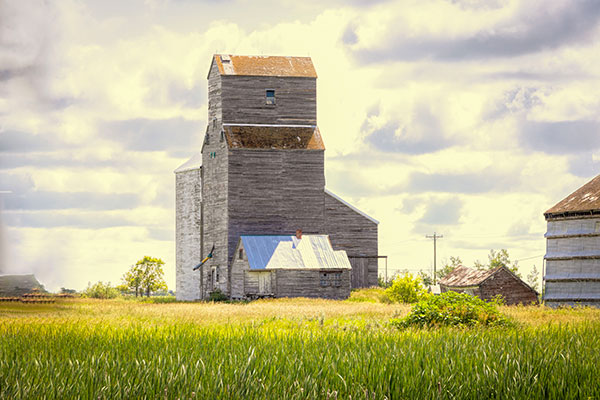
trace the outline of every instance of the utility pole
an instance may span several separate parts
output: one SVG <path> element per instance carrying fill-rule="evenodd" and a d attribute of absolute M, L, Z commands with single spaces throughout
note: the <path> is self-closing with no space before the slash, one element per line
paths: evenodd
<path fill-rule="evenodd" d="M 433 284 L 436 285 L 436 245 L 437 239 L 442 238 L 443 238 L 443 235 L 437 235 L 435 231 L 434 234 L 432 236 L 428 235 L 426 235 L 426 238 L 431 238 L 433 239 L 434 247 L 434 267 L 433 280 Z"/>

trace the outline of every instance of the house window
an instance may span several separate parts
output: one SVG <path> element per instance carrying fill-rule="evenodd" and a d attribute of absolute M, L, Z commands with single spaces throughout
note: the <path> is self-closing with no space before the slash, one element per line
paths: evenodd
<path fill-rule="evenodd" d="M 266 90 L 266 104 L 269 105 L 274 105 L 276 104 L 275 99 L 275 90 Z"/>
<path fill-rule="evenodd" d="M 243 259 L 243 249 L 239 249 L 239 259 Z"/>
<path fill-rule="evenodd" d="M 221 130 L 220 141 L 223 142 L 225 137 L 224 130 Z"/>
<path fill-rule="evenodd" d="M 341 277 L 342 273 L 340 272 L 321 272 L 320 275 L 320 286 L 323 287 L 340 287 L 341 285 Z"/>

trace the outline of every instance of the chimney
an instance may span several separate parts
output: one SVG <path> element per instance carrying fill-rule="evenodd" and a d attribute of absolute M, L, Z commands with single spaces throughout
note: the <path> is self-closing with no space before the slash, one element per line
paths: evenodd
<path fill-rule="evenodd" d="M 298 239 L 302 239 L 302 231 L 301 229 L 297 229 L 296 232 L 296 238 Z"/>

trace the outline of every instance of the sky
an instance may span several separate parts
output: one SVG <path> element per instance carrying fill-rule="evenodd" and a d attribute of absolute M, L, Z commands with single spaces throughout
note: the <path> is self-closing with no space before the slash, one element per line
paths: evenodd
<path fill-rule="evenodd" d="M 438 266 L 451 256 L 459 256 L 467 267 L 487 259 L 490 249 L 506 248 L 525 276 L 534 265 L 540 270 L 545 249 L 543 212 L 600 172 L 600 2 L 593 0 L 492 0 L 320 1 L 180 0 L 0 1 L 0 270 L 6 273 L 33 273 L 48 289 L 83 288 L 90 282 L 107 281 L 118 284 L 127 268 L 145 255 L 164 259 L 167 285 L 175 288 L 175 169 L 200 150 L 207 118 L 207 75 L 213 54 L 311 56 L 318 75 L 318 124 L 326 145 L 326 188 L 379 221 L 379 253 L 388 256 L 389 274 L 401 269 L 429 271 L 433 264 L 433 242 L 425 235 L 442 234 L 437 243 Z"/>

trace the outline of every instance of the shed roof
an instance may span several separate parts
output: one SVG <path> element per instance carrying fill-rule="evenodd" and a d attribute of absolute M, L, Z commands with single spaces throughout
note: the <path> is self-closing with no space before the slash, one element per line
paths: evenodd
<path fill-rule="evenodd" d="M 294 236 L 280 235 L 243 235 L 240 239 L 246 252 L 251 270 L 276 269 L 347 269 L 351 268 L 346 252 L 342 250 L 333 250 L 328 235 L 303 235 L 301 240 Z"/>
<path fill-rule="evenodd" d="M 439 281 L 440 284 L 445 286 L 460 287 L 477 286 L 494 273 L 501 267 L 491 270 L 479 270 L 470 268 L 463 266 L 459 266 L 446 276 Z"/>
<path fill-rule="evenodd" d="M 291 149 L 324 150 L 325 148 L 319 129 L 315 126 L 263 125 L 224 125 L 224 130 L 229 148 L 262 149 Z"/>
<path fill-rule="evenodd" d="M 215 54 L 212 61 L 216 63 L 220 74 L 234 76 L 268 76 L 291 77 L 300 77 L 317 78 L 316 72 L 310 57 L 267 56 L 245 56 L 225 54 Z"/>
<path fill-rule="evenodd" d="M 548 210 L 544 214 L 547 218 L 559 214 L 578 213 L 585 212 L 600 211 L 600 174 L 572 193 L 564 199 Z"/>

